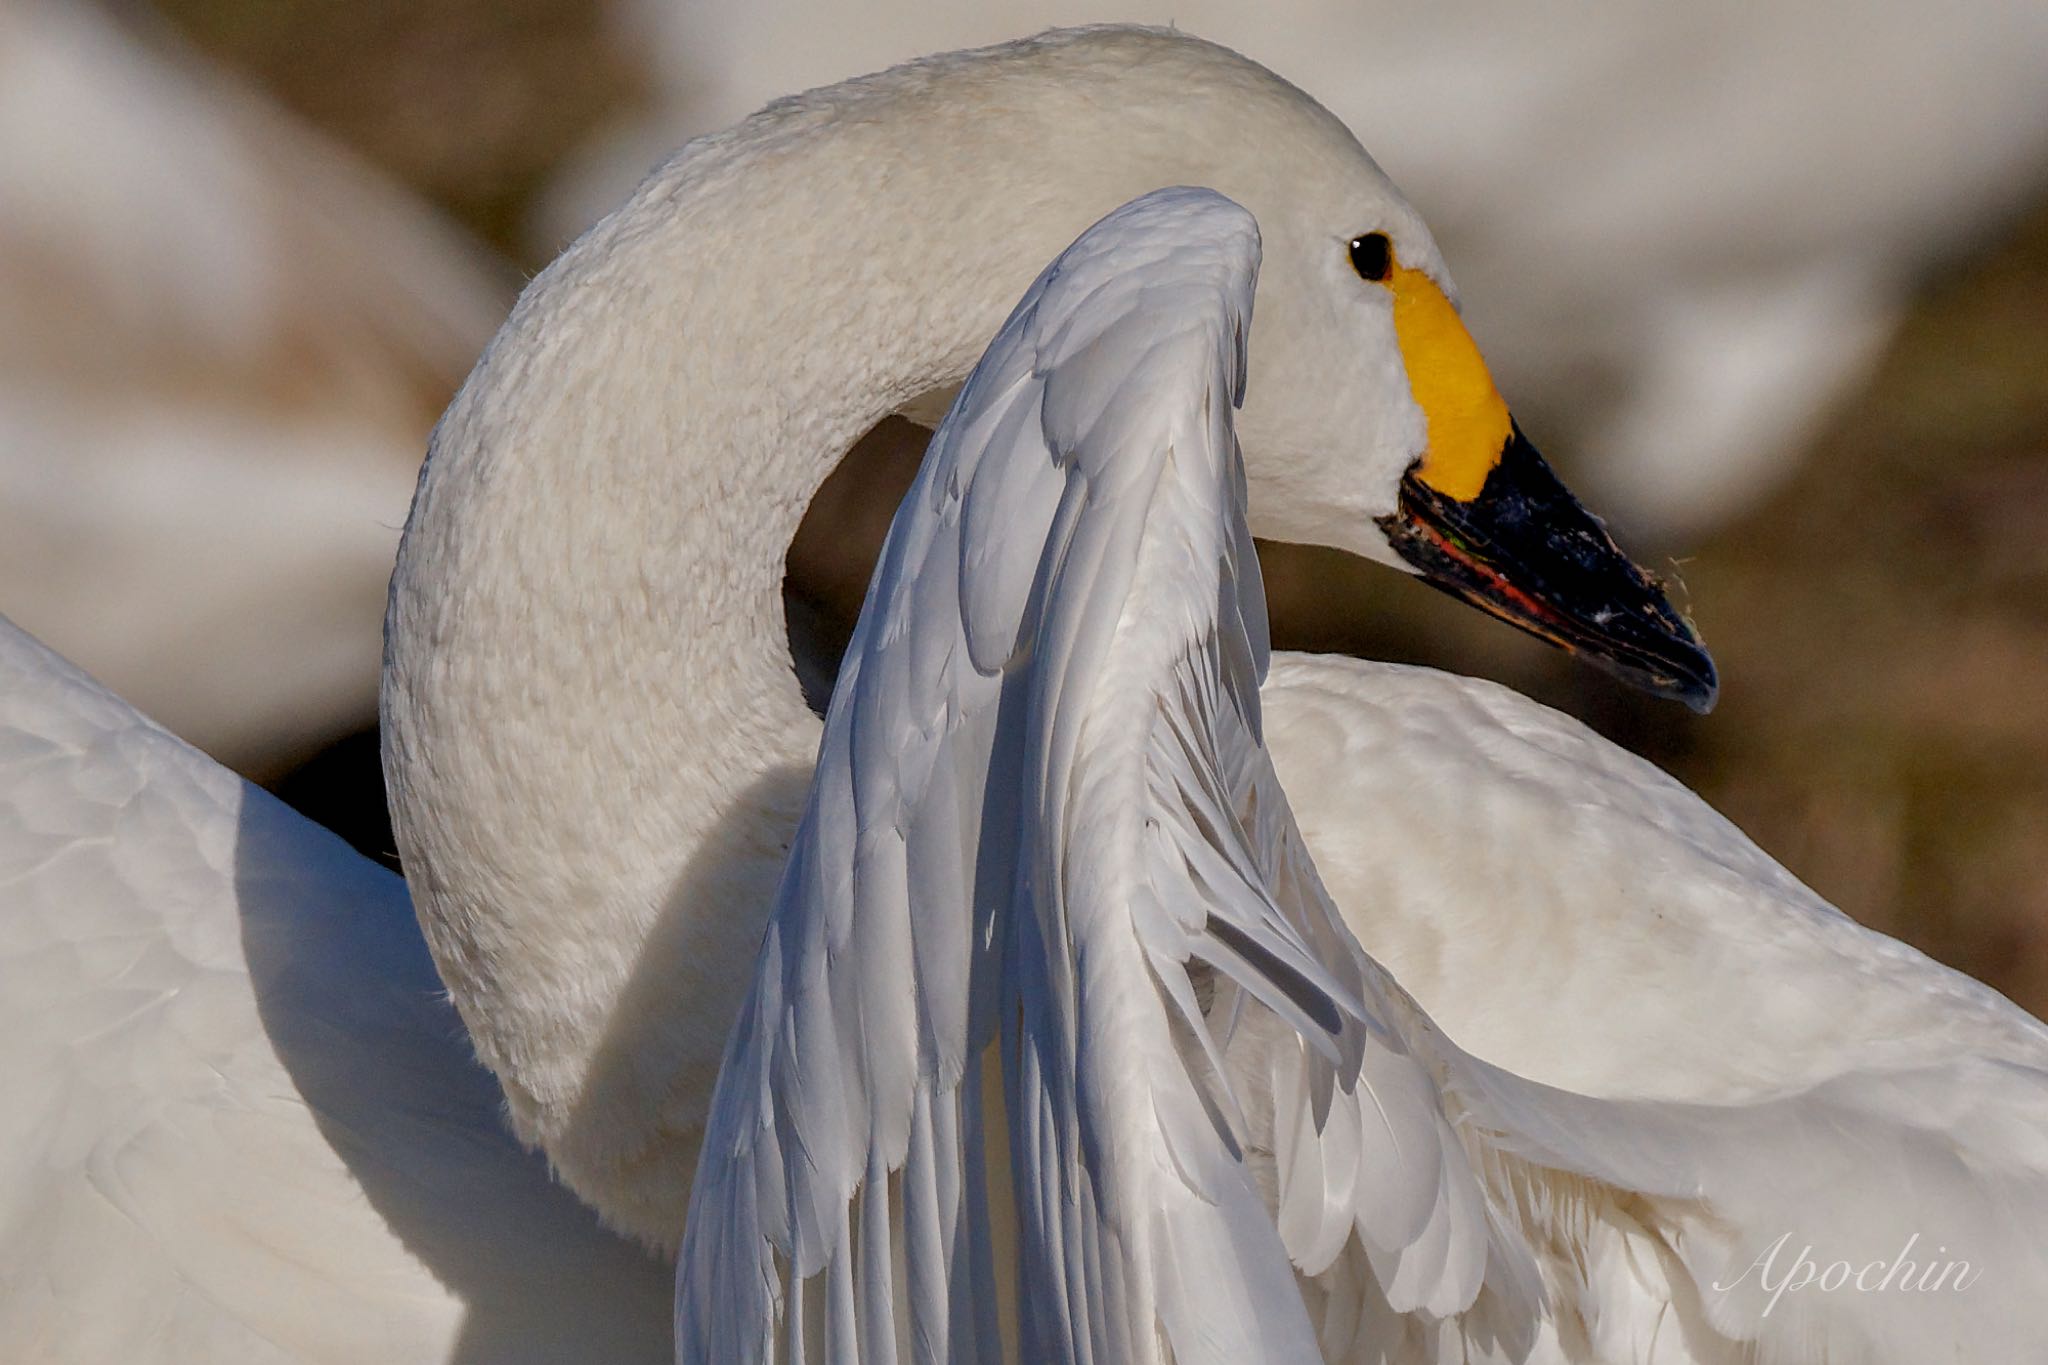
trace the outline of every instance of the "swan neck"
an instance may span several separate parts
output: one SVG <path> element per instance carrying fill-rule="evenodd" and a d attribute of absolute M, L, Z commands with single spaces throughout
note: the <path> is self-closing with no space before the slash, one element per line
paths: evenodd
<path fill-rule="evenodd" d="M 383 696 L 385 767 L 397 839 L 426 938 L 481 1057 L 500 1077 L 515 1127 L 612 1223 L 665 1246 L 679 1237 L 704 1109 L 806 791 L 819 735 L 790 661 L 781 597 L 786 553 L 813 494 L 844 453 L 881 419 L 956 386 L 1035 273 L 1093 220 L 1139 193 L 1203 176 L 1202 148 L 1223 145 L 1254 102 L 1297 112 L 1302 96 L 1229 54 L 1165 33 L 1103 31 L 1046 38 L 917 64 L 774 105 L 736 128 L 692 143 L 532 282 L 437 428 L 392 579 Z M 1173 120 L 1127 116 L 1157 106 L 1176 110 Z"/>
<path fill-rule="evenodd" d="M 806 787 L 819 733 L 789 659 L 782 590 L 787 550 L 816 488 L 861 435 L 909 400 L 958 383 L 1023 281 L 876 220 L 836 235 L 818 224 L 819 203 L 860 202 L 843 139 L 824 134 L 800 146 L 697 144 L 533 283 L 438 427 L 393 578 L 383 702 L 387 776 L 399 846 L 427 940 L 482 1058 L 500 1077 L 514 1124 L 612 1223 L 665 1246 L 679 1235 L 702 1112 Z M 851 276 L 826 257 L 844 250 L 866 263 Z M 821 283 L 792 290 L 792 271 Z"/>

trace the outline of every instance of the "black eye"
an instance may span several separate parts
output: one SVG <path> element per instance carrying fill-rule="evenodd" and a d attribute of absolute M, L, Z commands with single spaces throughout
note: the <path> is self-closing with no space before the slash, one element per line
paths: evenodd
<path fill-rule="evenodd" d="M 1350 244 L 1350 256 L 1352 264 L 1361 278 L 1374 282 L 1383 282 L 1390 276 L 1393 260 L 1393 253 L 1388 237 L 1383 233 L 1375 232 L 1353 239 Z"/>

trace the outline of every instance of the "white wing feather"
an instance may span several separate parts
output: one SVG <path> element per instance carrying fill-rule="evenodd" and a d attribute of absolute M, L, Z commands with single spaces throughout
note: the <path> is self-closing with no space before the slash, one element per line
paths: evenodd
<path fill-rule="evenodd" d="M 1216 1238 L 1164 1236 L 1192 1206 L 1124 1226 L 1130 1206 L 1106 1207 L 1112 1171 L 1151 1150 L 1120 1152 L 1097 1122 L 1081 1013 L 1095 990 L 1076 979 L 1060 840 L 1070 790 L 1096 768 L 1079 743 L 1136 568 L 1139 539 L 1168 462 L 1232 458 L 1227 413 L 1240 384 L 1257 234 L 1247 214 L 1208 192 L 1176 191 L 1111 216 L 1039 278 L 968 382 L 894 525 L 828 716 L 814 787 L 713 1105 L 677 1282 L 678 1353 L 686 1361 L 765 1360 L 779 1345 L 833 1359 L 998 1359 L 996 1263 L 1021 1255 L 1034 1290 L 1015 1310 L 1026 1359 L 1156 1359 L 1158 1304 L 1208 1280 L 1206 1267 L 1169 1265 L 1171 1254 L 1216 1256 Z M 1296 1298 L 1265 1214 L 1247 1185 L 1227 1211 L 1269 1244 L 1242 1253 L 1247 1300 L 1265 1282 Z M 1006 1138 L 1015 1177 L 1017 1235 L 997 1245 L 1011 1171 L 991 1170 Z M 1188 1149 L 1190 1181 L 1229 1184 L 1228 1165 Z M 1001 1036 L 1003 1093 L 984 1094 L 980 1057 Z M 1220 1341 L 1247 1344 L 1243 1316 L 1211 1314 Z M 1162 1032 L 1160 1068 L 1182 1070 Z M 991 1133 L 986 1111 L 1007 1115 L 1007 1131 Z"/>
<path fill-rule="evenodd" d="M 503 1129 L 494 1083 L 475 1063 L 430 965 L 400 881 L 161 730 L 0 618 L 0 1094 L 0 1359 L 17 1362 L 234 1362 L 658 1360 L 666 1355 L 661 1267 L 606 1232 Z"/>

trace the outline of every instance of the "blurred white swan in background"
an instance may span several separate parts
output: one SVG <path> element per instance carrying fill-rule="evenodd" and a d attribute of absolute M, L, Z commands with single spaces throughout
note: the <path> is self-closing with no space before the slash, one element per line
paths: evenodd
<path fill-rule="evenodd" d="M 1239 50 L 1293 80 L 1376 146 L 1413 201 L 1424 206 L 1472 301 L 1472 326 L 1522 409 L 1579 457 L 1572 470 L 1631 533 L 1673 549 L 1693 543 L 1773 489 L 1816 424 L 1866 376 L 1918 285 L 2048 188 L 2048 9 L 2032 0 L 1980 0 L 1962 8 L 1926 0 L 1795 0 L 1760 16 L 1745 0 L 1659 5 L 1620 0 L 1501 5 L 1475 0 L 1425 5 L 1308 0 L 1259 7 L 1209 0 L 1104 7 L 1089 0 L 1014 0 L 966 7 L 908 0 L 851 7 L 808 0 L 618 0 L 622 43 L 653 64 L 667 94 L 662 109 L 593 145 L 557 190 L 543 229 L 556 245 L 610 206 L 681 137 L 728 124 L 770 98 L 933 51 L 986 43 L 1044 26 L 1103 20 L 1171 23 Z"/>
<path fill-rule="evenodd" d="M 957 385 L 1033 271 L 1102 211 L 1164 182 L 1212 182 L 1260 214 L 1266 249 L 1251 399 L 1241 417 L 1255 526 L 1393 557 L 1374 518 L 1415 526 L 1404 483 L 1432 408 L 1492 420 L 1485 394 L 1436 381 L 1484 374 L 1439 289 L 1445 274 L 1425 229 L 1338 124 L 1288 86 L 1218 48 L 1159 34 L 1101 31 L 946 58 L 791 102 L 691 149 L 532 288 L 455 409 L 420 500 L 395 596 L 391 750 L 415 895 L 472 1038 L 498 1074 L 516 1123 L 614 1223 L 673 1244 L 711 1088 L 815 759 L 820 729 L 796 691 L 779 614 L 784 551 L 811 488 L 877 417 Z M 397 885 L 157 731 L 24 638 L 10 634 L 0 854 L 0 1069 L 13 1102 L 0 1117 L 0 1356 L 80 1360 L 467 1359 L 592 1357 L 655 1350 L 666 1335 L 665 1286 L 511 1153 L 409 939 Z M 1334 808 L 1309 836 L 1349 920 L 1468 1050 L 1537 1053 L 1529 1071 L 1606 1071 L 1606 1094 L 1659 1086 L 1697 1100 L 1819 1085 L 1891 1059 L 1922 1067 L 2039 1035 L 1990 994 L 1836 918 L 1676 785 L 1561 719 L 1495 689 L 1431 674 L 1276 658 L 1265 723 L 1303 805 L 1343 806 L 1343 785 L 1294 770 L 1356 755 L 1358 791 L 1408 763 L 1414 790 L 1380 808 L 1367 840 Z M 1942 1159 L 1998 1117 L 1991 1085 L 1872 1122 Z M 1672 666 L 1698 664 L 1647 586 L 1602 560 L 1642 601 Z M 1752 927 L 1789 923 L 1769 973 L 1715 914 Z M 1378 235 L 1415 338 L 1409 360 L 1384 282 L 1360 278 Z M 1445 438 L 1440 482 L 1482 471 L 1484 448 Z M 1807 989 L 1820 980 L 1880 1018 L 1839 1015 Z M 1505 865 L 1517 874 L 1475 896 L 1462 877 Z M 1720 1068 L 1642 1067 L 1664 1049 Z M 2041 1125 L 1992 1133 L 2021 1147 Z M 1846 960 L 1874 974 L 1828 978 Z"/>
<path fill-rule="evenodd" d="M 429 426 L 509 303 L 510 290 L 484 254 L 393 185 L 256 94 L 168 44 L 146 42 L 91 3 L 0 1 L 0 415 L 0 608 L 182 736 L 234 766 L 266 774 L 369 722 L 374 712 L 381 601 Z"/>
<path fill-rule="evenodd" d="M 2002 1077 L 1986 1049 L 1731 1108 L 1593 1101 L 1525 1081 L 1460 1052 L 1357 945 L 1321 885 L 1260 739 L 1266 620 L 1230 409 L 1243 398 L 1259 233 L 1249 214 L 1211 191 L 1174 188 L 1143 197 L 1094 225 L 1034 283 L 965 384 L 893 526 L 826 720 L 815 777 L 715 1097 L 677 1276 L 679 1362 L 871 1359 L 1165 1362 L 1922 1360 L 2024 1353 L 2048 1328 L 2036 1288 L 2048 1262 L 2032 1229 L 2048 1205 L 2048 1134 L 2028 1129 L 2048 1112 L 2048 1038 L 1982 989 L 1951 989 L 2026 1070 Z M 1964 1286 L 1779 1301 L 1752 1263 L 1788 1218 L 1857 1268 L 1897 1255 L 1908 1231 L 1972 1250 Z M 1656 819 L 1711 828 L 1711 814 L 1671 783 L 1644 793 Z M 1474 831 L 1546 862 L 1525 828 Z M 1381 807 L 1348 808 L 1356 824 L 1406 823 Z"/>

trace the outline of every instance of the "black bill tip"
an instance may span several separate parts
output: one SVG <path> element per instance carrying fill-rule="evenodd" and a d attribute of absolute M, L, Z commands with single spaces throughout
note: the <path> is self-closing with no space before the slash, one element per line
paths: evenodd
<path fill-rule="evenodd" d="M 1564 486 L 1516 426 L 1478 495 L 1464 502 L 1432 487 L 1421 478 L 1419 463 L 1402 478 L 1397 511 L 1378 521 L 1394 549 L 1430 584 L 1586 659 L 1638 688 L 1680 701 L 1699 714 L 1711 710 L 1718 693 L 1717 668 L 1697 633 L 1670 603 L 1664 587 L 1625 555 L 1600 523 Z"/>

